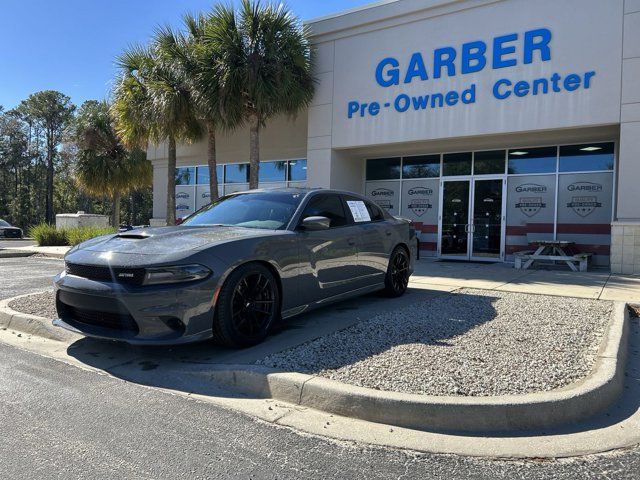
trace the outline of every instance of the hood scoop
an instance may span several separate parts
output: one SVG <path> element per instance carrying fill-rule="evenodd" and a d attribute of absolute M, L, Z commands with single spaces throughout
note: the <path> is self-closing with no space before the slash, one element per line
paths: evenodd
<path fill-rule="evenodd" d="M 144 233 L 122 233 L 116 235 L 116 239 L 117 238 L 136 240 L 140 240 L 149 238 L 151 235 Z"/>

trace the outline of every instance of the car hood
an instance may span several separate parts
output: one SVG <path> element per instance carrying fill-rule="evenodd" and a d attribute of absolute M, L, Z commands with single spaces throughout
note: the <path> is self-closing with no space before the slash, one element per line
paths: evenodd
<path fill-rule="evenodd" d="M 282 231 L 243 228 L 237 227 L 198 227 L 176 226 L 174 227 L 160 227 L 131 230 L 123 233 L 96 238 L 79 245 L 78 250 L 143 255 L 161 255 L 196 250 L 231 241 L 256 237 L 282 234 Z"/>

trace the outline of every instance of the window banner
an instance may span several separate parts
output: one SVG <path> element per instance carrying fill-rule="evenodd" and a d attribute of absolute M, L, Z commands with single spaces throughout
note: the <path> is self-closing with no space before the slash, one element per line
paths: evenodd
<path fill-rule="evenodd" d="M 506 241 L 506 253 L 511 254 L 518 251 L 527 250 L 529 242 L 537 240 L 552 240 L 554 233 L 556 174 L 551 175 L 537 175 L 515 176 L 509 177 L 507 182 Z"/>
<path fill-rule="evenodd" d="M 421 243 L 421 250 L 437 251 L 439 190 L 439 178 L 430 178 L 432 179 L 404 180 L 402 183 L 402 195 L 401 216 L 412 220 Z"/>
<path fill-rule="evenodd" d="M 198 210 L 211 202 L 210 187 L 207 185 L 202 185 L 200 186 L 196 186 L 196 210 Z M 218 184 L 218 195 L 222 197 L 223 191 L 223 186 Z"/>
<path fill-rule="evenodd" d="M 594 264 L 608 264 L 608 258 L 601 258 L 610 254 L 613 186 L 613 172 L 602 172 L 600 173 L 586 173 L 562 174 L 559 178 L 558 209 L 558 223 L 557 227 L 558 239 L 576 242 L 576 251 L 595 254 Z"/>
<path fill-rule="evenodd" d="M 176 218 L 180 218 L 182 219 L 194 212 L 195 202 L 195 186 L 186 186 L 182 185 L 176 187 Z"/>
<path fill-rule="evenodd" d="M 400 181 L 372 181 L 366 183 L 366 197 L 393 215 L 399 215 L 400 209 Z"/>

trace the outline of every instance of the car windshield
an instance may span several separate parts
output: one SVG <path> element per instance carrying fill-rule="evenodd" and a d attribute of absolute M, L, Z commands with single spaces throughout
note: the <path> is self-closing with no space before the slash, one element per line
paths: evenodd
<path fill-rule="evenodd" d="M 276 230 L 285 228 L 296 210 L 303 196 L 301 193 L 278 192 L 257 192 L 255 193 L 247 193 L 225 196 L 200 210 L 187 218 L 182 225 L 193 226 L 208 226 L 217 225 Z"/>
<path fill-rule="evenodd" d="M 0 220 L 0 227 L 10 227 L 10 224 L 5 221 L 1 219 Z"/>

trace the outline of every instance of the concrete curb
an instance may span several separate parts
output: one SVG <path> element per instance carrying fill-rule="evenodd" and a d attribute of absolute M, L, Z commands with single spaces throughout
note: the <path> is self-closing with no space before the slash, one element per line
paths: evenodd
<path fill-rule="evenodd" d="M 23 333 L 63 342 L 71 342 L 76 340 L 81 337 L 68 331 L 55 327 L 51 324 L 51 320 L 43 317 L 32 315 L 15 311 L 8 306 L 13 300 L 35 294 L 34 293 L 22 295 L 0 301 L 0 326 L 9 330 L 14 330 Z"/>
<path fill-rule="evenodd" d="M 30 252 L 24 252 L 16 251 L 12 249 L 0 249 L 0 258 L 16 258 L 29 257 L 34 255 L 34 253 Z"/>
<path fill-rule="evenodd" d="M 212 380 L 247 394 L 263 398 L 271 398 L 343 416 L 380 423 L 421 430 L 481 432 L 535 429 L 573 423 L 590 417 L 604 410 L 616 401 L 623 391 L 629 332 L 629 314 L 625 303 L 616 303 L 592 372 L 584 380 L 554 391 L 529 394 L 488 397 L 429 396 L 382 391 L 350 385 L 311 375 L 279 371 L 265 367 L 251 365 L 221 366 L 204 374 Z"/>
<path fill-rule="evenodd" d="M 0 250 L 0 258 L 15 258 L 28 257 L 36 255 L 50 258 L 63 259 L 66 253 L 67 252 L 57 252 L 41 250 L 37 250 L 36 248 L 24 247 L 6 247 L 1 249 Z"/>

